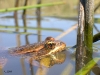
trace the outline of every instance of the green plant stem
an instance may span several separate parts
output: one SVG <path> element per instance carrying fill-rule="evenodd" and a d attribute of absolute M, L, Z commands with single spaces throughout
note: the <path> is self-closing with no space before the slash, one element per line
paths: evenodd
<path fill-rule="evenodd" d="M 83 68 L 78 71 L 75 75 L 87 75 L 87 73 L 96 65 L 94 64 L 98 64 L 97 63 L 100 59 L 100 58 L 94 58 L 94 59 L 87 63 Z"/>
<path fill-rule="evenodd" d="M 64 4 L 67 2 L 57 2 L 53 3 L 41 4 L 29 6 L 18 7 L 5 9 L 1 9 L 0 12 L 9 12 L 19 10 L 28 9 L 41 7 L 51 6 Z"/>

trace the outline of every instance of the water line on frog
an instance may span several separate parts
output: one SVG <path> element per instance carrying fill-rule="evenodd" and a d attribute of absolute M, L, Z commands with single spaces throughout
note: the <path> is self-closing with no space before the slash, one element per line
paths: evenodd
<path fill-rule="evenodd" d="M 17 47 L 11 49 L 10 54 L 13 55 L 24 55 L 31 54 L 31 56 L 33 52 L 34 54 L 33 56 L 35 57 L 36 54 L 36 56 L 37 58 L 42 56 L 46 56 L 60 51 L 65 50 L 66 46 L 67 45 L 63 42 L 58 40 L 56 40 L 51 37 L 47 37 L 45 41 L 43 42 L 38 43 L 34 44 L 31 44 L 31 46 L 29 45 L 20 46 L 19 48 Z M 34 49 L 37 50 L 35 49 L 40 49 L 35 52 L 34 51 Z M 47 45 L 46 46 L 48 47 L 45 47 L 45 45 L 46 43 Z M 41 48 L 39 47 L 42 46 Z M 55 46 L 52 46 L 53 45 Z M 21 50 L 21 48 L 22 48 L 22 49 Z M 31 50 L 30 51 L 30 49 L 31 49 Z M 46 51 L 46 49 L 47 49 L 47 50 Z"/>

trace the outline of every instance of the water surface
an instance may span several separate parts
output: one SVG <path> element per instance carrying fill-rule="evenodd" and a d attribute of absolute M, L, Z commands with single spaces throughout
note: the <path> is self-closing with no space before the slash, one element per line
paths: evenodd
<path fill-rule="evenodd" d="M 36 61 L 32 61 L 30 57 L 24 58 L 20 56 L 11 56 L 8 52 L 8 48 L 13 47 L 15 47 L 19 45 L 24 45 L 29 43 L 31 43 L 29 44 L 38 42 L 38 37 L 39 39 L 37 31 L 38 30 L 26 30 L 29 32 L 33 32 L 37 34 L 37 35 L 31 35 L 25 36 L 27 35 L 12 34 L 0 32 L 0 47 L 1 51 L 0 49 L 1 54 L 0 57 L 1 57 L 0 59 L 4 61 L 3 64 L 5 65 L 1 68 L 0 73 L 1 73 L 0 75 L 23 75 L 21 74 L 26 75 L 63 75 L 64 73 L 68 75 L 74 75 L 75 71 L 75 50 L 72 49 L 66 50 L 66 60 L 61 64 L 56 64 L 52 66 L 49 68 L 42 66 L 40 67 L 38 62 Z M 43 20 L 41 22 L 41 27 L 48 28 L 59 28 L 63 30 L 64 31 L 68 29 L 72 26 L 78 22 L 76 21 L 75 21 L 60 19 L 47 17 L 43 17 Z M 77 30 L 75 30 L 73 31 L 69 34 L 60 39 L 61 41 L 65 42 L 67 46 L 72 46 L 76 44 Z M 63 32 L 52 31 L 48 31 L 42 30 L 41 33 L 41 39 L 40 39 L 41 41 L 45 40 L 46 37 L 51 36 L 55 38 L 56 37 L 62 33 Z M 15 25 L 14 20 L 13 18 L 6 18 L 2 17 L 4 18 L 0 18 L 0 25 L 10 26 L 14 26 Z M 32 16 L 32 19 L 27 19 L 27 26 L 37 27 L 37 22 Z M 20 15 L 18 21 L 18 22 L 20 26 L 23 26 L 23 22 L 21 18 L 20 19 Z M 43 59 L 41 62 L 43 61 L 47 61 L 48 60 L 49 62 L 49 58 L 45 58 L 47 59 Z M 96 23 L 96 26 L 100 29 L 99 24 Z M 94 29 L 94 34 L 97 33 L 96 29 L 95 31 Z M 97 55 L 97 53 L 94 55 L 100 56 L 99 55 L 99 54 Z M 21 31 L 23 31 L 23 29 L 18 30 Z M 7 29 L 10 30 L 15 30 L 13 29 Z M 94 75 L 92 72 L 91 75 Z M 29 63 L 32 62 L 32 64 Z M 30 17 L 29 15 L 28 17 Z M 47 62 L 46 64 L 48 64 Z"/>

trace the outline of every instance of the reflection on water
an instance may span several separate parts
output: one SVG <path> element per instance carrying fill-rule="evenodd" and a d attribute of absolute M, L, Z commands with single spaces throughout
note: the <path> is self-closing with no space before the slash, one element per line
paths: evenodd
<path fill-rule="evenodd" d="M 75 50 L 69 50 L 61 52 L 44 57 L 40 60 L 34 60 L 30 55 L 24 56 L 17 56 L 11 55 L 8 53 L 8 49 L 3 49 L 2 51 L 0 47 L 0 75 L 74 75 L 75 71 Z M 0 36 L 0 45 L 3 46 L 11 47 L 16 46 L 26 45 L 31 43 L 35 43 L 39 41 L 41 41 L 45 39 L 45 37 L 50 36 L 56 37 L 57 36 L 60 34 L 61 34 L 61 32 L 45 31 L 41 31 L 41 37 L 38 37 L 38 35 L 21 35 L 2 33 L 1 31 Z M 59 28 L 63 30 L 65 30 L 67 29 L 76 23 L 76 21 L 65 20 L 53 18 L 44 18 L 47 20 L 42 20 L 41 28 L 42 27 L 55 28 Z M 75 32 L 71 32 L 71 34 L 69 34 L 61 39 L 63 41 L 68 45 L 66 46 L 72 46 L 76 44 L 76 32 L 74 31 Z M 0 24 L 3 25 L 15 25 L 13 18 L 8 19 L 6 18 L 0 18 Z M 36 21 L 37 20 L 30 19 L 30 20 L 28 19 L 26 23 L 27 23 L 27 26 L 31 26 L 35 27 L 37 26 Z M 93 73 L 90 74 L 92 75 L 97 74 L 99 75 L 100 73 L 96 71 L 98 69 L 99 71 L 99 67 L 94 67 Z M 22 19 L 18 19 L 19 26 L 23 26 L 23 22 Z M 37 34 L 38 31 L 36 30 L 27 30 L 27 32 L 33 32 Z M 96 52 L 96 54 L 94 53 L 96 56 L 100 57 L 100 53 Z M 99 66 L 100 63 L 98 61 L 98 65 L 97 63 L 96 66 Z M 23 31 L 21 28 L 19 31 Z M 7 29 L 10 30 L 14 30 L 12 29 Z M 40 39 L 37 39 L 38 38 Z M 59 65 L 56 65 L 57 64 Z"/>
<path fill-rule="evenodd" d="M 60 64 L 64 62 L 66 58 L 66 52 L 64 51 L 62 52 L 58 52 L 49 56 L 45 57 L 40 60 L 36 60 L 40 62 L 40 64 L 44 65 L 42 66 L 50 67 L 56 64 Z"/>
<path fill-rule="evenodd" d="M 7 66 L 4 65 L 8 64 L 8 60 L 9 61 L 11 66 L 11 64 L 15 65 L 13 63 L 16 59 L 18 62 L 18 59 L 21 63 L 22 69 L 23 74 L 25 75 L 26 73 L 26 68 L 24 64 L 24 60 L 28 59 L 29 61 L 27 62 L 31 65 L 29 67 L 31 70 L 31 74 L 33 75 L 33 66 L 35 66 L 39 67 L 39 68 L 44 66 L 45 67 L 50 67 L 56 64 L 61 64 L 65 61 L 66 57 L 66 53 L 65 51 L 61 52 L 58 52 L 64 50 L 66 46 L 65 43 L 62 42 L 58 40 L 51 40 L 50 42 L 50 38 L 51 38 L 50 36 L 48 40 L 47 38 L 45 41 L 39 43 L 31 44 L 23 46 L 12 48 L 9 50 L 2 50 L 0 53 L 0 58 L 1 56 L 0 60 L 3 62 L 0 63 L 1 67 L 1 69 L 5 69 L 3 68 Z M 35 60 L 38 61 L 38 65 L 37 62 L 34 62 Z M 19 38 L 17 35 L 17 39 Z M 11 72 L 14 70 L 9 71 Z M 19 68 L 19 67 L 20 66 L 16 67 Z M 52 51 L 53 53 L 50 52 Z M 54 49 L 54 53 L 53 51 Z M 16 55 L 17 53 L 17 57 Z M 52 46 L 53 45 L 55 46 Z M 42 48 L 44 49 L 41 49 Z M 38 49 L 40 50 L 37 50 Z M 34 52 L 35 51 L 37 52 Z"/>
<path fill-rule="evenodd" d="M 30 64 L 29 68 L 30 66 L 31 75 L 33 75 L 34 72 L 33 69 L 34 71 L 33 67 L 36 66 L 40 69 L 41 68 L 43 68 L 43 70 L 39 71 L 40 72 L 44 70 L 43 66 L 45 67 L 49 67 L 49 68 L 55 65 L 56 64 L 61 64 L 65 61 L 66 57 L 66 51 L 58 52 L 54 54 L 46 56 L 41 59 L 37 60 L 38 62 L 38 63 L 30 56 L 24 56 L 26 57 L 22 56 L 24 57 L 18 56 L 20 57 L 16 56 L 12 55 L 14 56 L 10 55 L 10 53 L 6 50 L 1 52 L 0 53 L 0 68 L 3 69 L 4 69 L 3 72 L 7 70 L 5 70 L 6 64 L 10 63 L 9 64 L 8 66 L 12 64 L 12 65 L 16 65 L 15 64 L 18 65 L 18 66 L 17 67 L 17 68 L 21 68 L 19 67 L 18 63 L 16 63 L 15 62 L 16 59 L 17 61 L 18 62 L 18 59 L 19 60 L 22 67 L 22 71 L 24 75 L 28 75 L 26 73 L 26 68 L 24 63 L 26 62 L 24 62 L 25 60 Z M 8 70 L 12 69 L 11 70 L 13 73 L 13 69 L 9 68 L 11 69 L 8 68 Z M 2 73 L 1 75 L 3 75 Z M 13 75 L 12 73 L 11 75 Z"/>

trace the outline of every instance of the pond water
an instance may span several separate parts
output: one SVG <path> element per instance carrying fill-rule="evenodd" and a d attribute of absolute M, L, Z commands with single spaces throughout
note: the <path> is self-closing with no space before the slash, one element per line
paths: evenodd
<path fill-rule="evenodd" d="M 64 54 L 56 54 L 57 56 L 60 59 L 65 60 L 65 61 L 59 64 L 57 62 L 55 63 L 49 60 L 51 59 L 48 57 L 40 61 L 43 64 L 44 61 L 46 65 L 44 66 L 40 66 L 40 64 L 36 61 L 32 61 L 31 57 L 24 58 L 20 56 L 13 56 L 9 55 L 8 50 L 8 48 L 15 47 L 21 45 L 25 45 L 29 43 L 31 44 L 34 43 L 38 42 L 38 38 L 41 41 L 45 40 L 46 37 L 51 36 L 55 38 L 61 34 L 62 33 L 61 31 L 45 30 L 41 30 L 40 38 L 37 30 L 27 30 L 27 32 L 31 32 L 36 34 L 38 35 L 29 35 L 27 36 L 23 34 L 22 35 L 16 34 L 11 33 L 13 34 L 8 33 L 0 32 L 0 52 L 1 52 L 0 56 L 1 62 L 0 64 L 2 64 L 0 70 L 0 75 L 74 75 L 75 71 L 75 58 L 74 54 L 75 50 L 70 49 L 65 51 Z M 55 28 L 62 29 L 64 31 L 68 29 L 77 23 L 77 21 L 73 21 L 69 20 L 61 19 L 47 17 L 43 17 L 42 21 L 41 22 L 41 27 L 48 28 Z M 73 30 L 73 31 L 66 35 L 60 39 L 59 40 L 63 41 L 68 47 L 76 44 L 77 30 Z M 3 17 L 1 18 L 0 19 L 0 25 L 9 26 L 14 26 L 15 24 L 14 20 L 13 18 L 9 18 Z M 37 27 L 37 22 L 34 18 L 34 17 L 29 16 L 27 17 L 32 19 L 27 19 L 27 26 Z M 19 26 L 23 26 L 23 20 L 19 17 L 18 22 Z M 51 64 L 50 62 L 52 62 L 52 65 L 50 68 L 47 67 L 49 63 L 50 66 Z M 12 16 L 12 13 L 8 13 L 10 14 L 5 14 L 6 16 L 8 15 Z M 6 30 L 16 30 L 10 28 Z M 96 25 L 99 29 L 98 23 L 96 23 Z M 94 34 L 97 33 L 95 29 L 94 31 Z M 92 71 L 91 75 L 95 75 Z M 23 31 L 23 29 L 18 30 L 21 31 Z M 3 30 L 3 28 L 0 29 L 1 30 Z M 95 56 L 97 54 L 96 52 Z M 60 56 L 57 55 L 62 55 Z M 31 61 L 31 65 L 30 63 Z M 99 54 L 98 55 L 99 57 Z"/>

